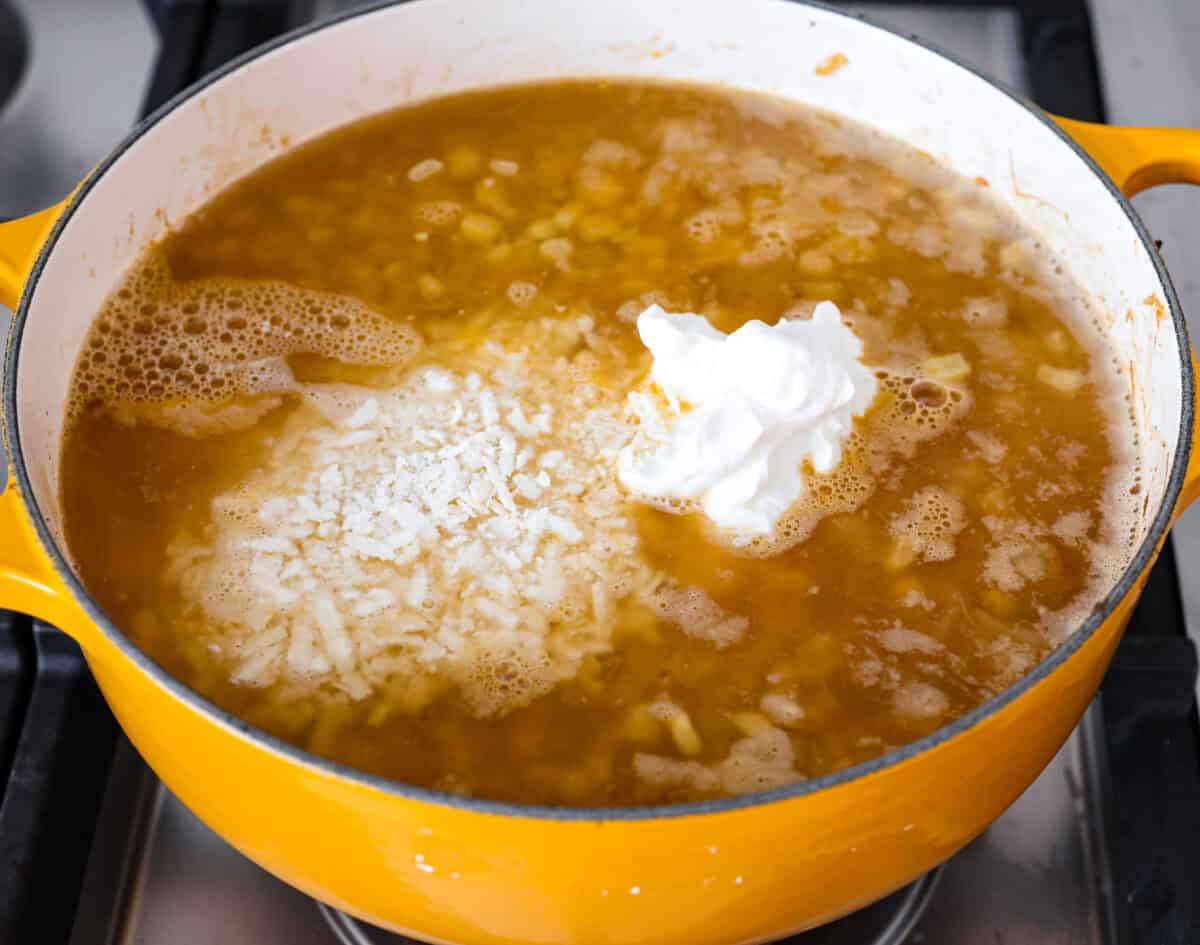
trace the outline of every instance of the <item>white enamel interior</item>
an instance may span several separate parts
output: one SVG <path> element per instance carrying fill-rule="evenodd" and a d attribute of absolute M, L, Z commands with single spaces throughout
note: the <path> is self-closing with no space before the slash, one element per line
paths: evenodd
<path fill-rule="evenodd" d="M 21 447 L 39 506 L 58 535 L 57 470 L 63 408 L 70 372 L 90 321 L 117 277 L 145 246 L 223 187 L 295 144 L 354 119 L 413 100 L 482 86 L 559 76 L 609 75 L 684 78 L 771 92 L 848 115 L 885 130 L 928 152 L 970 178 L 981 176 L 1034 229 L 1108 316 L 1112 350 L 1128 370 L 1140 430 L 1147 518 L 1159 507 L 1180 426 L 1181 386 L 1177 341 L 1169 318 L 1156 318 L 1154 308 L 1166 302 L 1152 261 L 1119 204 L 1083 160 L 1037 117 L 983 80 L 927 49 L 844 15 L 781 0 L 744 0 L 734 8 L 727 0 L 612 0 L 588 5 L 551 0 L 421 0 L 356 16 L 262 55 L 196 94 L 159 121 L 105 170 L 65 228 L 38 282 L 22 337 L 17 381 Z M 814 66 L 839 51 L 849 63 L 829 76 L 817 75 Z"/>

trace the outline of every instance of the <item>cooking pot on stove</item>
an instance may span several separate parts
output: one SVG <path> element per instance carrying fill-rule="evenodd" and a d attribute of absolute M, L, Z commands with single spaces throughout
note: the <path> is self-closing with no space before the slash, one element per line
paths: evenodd
<path fill-rule="evenodd" d="M 780 0 L 613 0 L 589 5 L 551 1 L 423 0 L 371 9 L 298 32 L 237 59 L 148 118 L 59 206 L 0 227 L 0 300 L 18 308 L 8 342 L 3 408 L 11 476 L 0 501 L 0 603 L 46 619 L 77 639 L 119 723 L 156 773 L 199 817 L 256 863 L 326 903 L 383 926 L 429 940 L 471 943 L 665 943 L 720 945 L 769 939 L 824 923 L 886 895 L 953 855 L 1013 802 L 1051 759 L 1091 701 L 1172 519 L 1200 490 L 1200 463 L 1193 459 L 1194 372 L 1182 314 L 1161 259 L 1126 198 L 1144 186 L 1200 178 L 1200 132 L 1109 128 L 1057 120 L 934 49 L 842 12 Z M 308 754 L 238 721 L 175 680 L 142 654 L 86 593 L 64 548 L 58 485 L 63 409 L 72 366 L 100 302 L 141 250 L 226 185 L 294 145 L 360 116 L 442 93 L 557 76 L 671 77 L 702 80 L 782 95 L 874 124 L 988 187 L 1034 229 L 1108 315 L 1104 327 L 1127 382 L 1143 453 L 1138 548 L 1121 577 L 1072 635 L 1022 680 L 957 721 L 897 751 L 824 777 L 767 792 L 706 803 L 610 810 L 539 807 L 466 799 L 368 776 Z"/>

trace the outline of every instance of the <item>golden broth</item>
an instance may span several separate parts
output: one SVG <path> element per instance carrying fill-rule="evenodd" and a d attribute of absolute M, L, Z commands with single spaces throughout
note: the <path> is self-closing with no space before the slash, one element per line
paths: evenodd
<path fill-rule="evenodd" d="M 170 672 L 248 722 L 317 753 L 401 781 L 516 802 L 616 805 L 689 800 L 787 783 L 852 765 L 931 732 L 1013 682 L 1068 632 L 1124 561 L 1132 436 L 1108 364 L 1074 287 L 1055 275 L 1035 240 L 988 197 L 987 181 L 958 181 L 923 156 L 850 122 L 783 102 L 697 86 L 614 82 L 565 82 L 491 90 L 408 108 L 341 129 L 287 155 L 224 192 L 150 253 L 99 315 L 78 366 L 64 455 L 62 496 L 70 548 L 86 584 L 113 619 Z M 650 367 L 631 320 L 650 303 L 701 313 L 726 332 L 753 318 L 800 317 L 825 298 L 840 306 L 885 382 L 841 473 L 819 482 L 811 535 L 771 557 L 730 550 L 696 515 L 676 515 L 633 502 L 616 488 L 610 449 L 622 437 L 624 399 Z M 456 636 L 424 664 L 412 639 L 433 640 L 441 627 L 469 627 L 510 591 L 464 575 L 442 546 L 465 548 L 489 520 L 483 511 L 380 559 L 364 544 L 350 577 L 338 551 L 348 506 L 318 483 L 331 466 L 363 492 L 410 457 L 485 430 L 479 396 L 495 387 L 517 445 L 542 443 L 523 468 L 547 481 L 509 496 L 523 516 L 542 504 L 590 500 L 579 535 L 547 532 L 535 561 L 552 560 L 568 583 L 551 617 L 538 612 L 535 670 L 495 649 L 455 663 Z M 337 503 L 338 524 L 290 518 L 306 482 L 307 495 Z M 421 377 L 453 388 L 442 406 L 421 403 Z M 269 603 L 294 582 L 296 617 Z M 547 431 L 519 433 L 546 404 Z M 297 634 L 310 613 L 317 627 L 298 654 Z M 504 572 L 522 590 L 533 564 Z M 300 528 L 290 539 L 272 533 L 276 521 Z"/>

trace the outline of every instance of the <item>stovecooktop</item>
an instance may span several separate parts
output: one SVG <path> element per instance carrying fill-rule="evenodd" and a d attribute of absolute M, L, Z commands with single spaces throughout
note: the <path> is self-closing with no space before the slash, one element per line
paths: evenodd
<path fill-rule="evenodd" d="M 1196 654 L 1184 617 L 1175 547 L 1167 545 L 1096 702 L 1052 764 L 1002 818 L 940 870 L 869 910 L 791 940 L 794 945 L 1193 945 L 1200 942 L 1200 735 L 1195 708 Z M 326 909 L 258 869 L 203 826 L 154 778 L 116 728 L 74 644 L 54 629 L 22 616 L 0 613 L 0 943 L 48 945 L 394 945 L 402 941 Z M 0 217 L 27 213 L 58 199 L 117 141 L 136 118 L 227 59 L 289 28 L 364 5 L 340 0 L 12 0 L 0 0 Z M 957 3 L 847 5 L 938 44 L 1062 115 L 1094 120 L 1104 117 L 1106 101 L 1126 120 L 1142 113 L 1128 76 L 1142 77 L 1141 96 L 1156 109 L 1145 120 L 1188 121 L 1168 103 L 1200 101 L 1200 71 L 1187 57 L 1186 28 L 1200 36 L 1200 4 L 1186 0 L 1137 5 L 1117 0 L 961 0 Z M 1172 200 L 1145 206 L 1155 231 L 1187 233 Z M 1189 275 L 1190 250 L 1200 273 L 1200 246 L 1179 239 L 1164 249 L 1174 271 Z M 1183 522 L 1189 562 L 1200 579 L 1200 539 L 1191 540 Z M 1185 303 L 1200 317 L 1200 287 L 1183 280 Z M 1196 595 L 1194 624 L 1200 627 L 1200 581 L 1184 580 Z"/>

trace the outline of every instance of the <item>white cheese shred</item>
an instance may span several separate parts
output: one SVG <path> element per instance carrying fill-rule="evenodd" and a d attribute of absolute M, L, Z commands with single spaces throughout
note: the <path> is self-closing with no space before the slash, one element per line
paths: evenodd
<path fill-rule="evenodd" d="M 281 436 L 265 466 L 213 502 L 213 521 L 203 534 L 179 536 L 171 546 L 173 574 L 222 653 L 232 654 L 231 678 L 242 685 L 264 687 L 283 682 L 300 694 L 326 688 L 360 699 L 382 690 L 403 692 L 408 680 L 428 693 L 430 677 L 458 690 L 477 716 L 502 715 L 575 676 L 586 656 L 610 650 L 621 602 L 634 596 L 652 607 L 665 582 L 637 554 L 637 532 L 609 461 L 630 437 L 618 395 L 573 380 L 568 370 L 533 369 L 524 353 L 508 353 L 494 346 L 475 371 L 460 374 L 434 365 L 413 369 L 399 386 L 385 390 L 317 385 L 303 389 L 317 410 L 308 410 Z"/>

